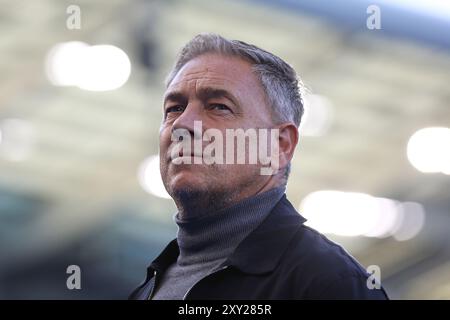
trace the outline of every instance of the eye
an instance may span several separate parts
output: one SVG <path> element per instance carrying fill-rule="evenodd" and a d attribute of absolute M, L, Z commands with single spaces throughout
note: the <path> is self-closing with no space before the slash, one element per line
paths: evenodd
<path fill-rule="evenodd" d="M 210 104 L 209 107 L 209 109 L 213 110 L 226 111 L 231 111 L 231 109 L 225 105 L 223 104 Z"/>
<path fill-rule="evenodd" d="M 175 105 L 177 106 L 172 106 L 167 108 L 165 112 L 166 114 L 176 112 L 183 112 L 185 108 L 180 105 Z"/>

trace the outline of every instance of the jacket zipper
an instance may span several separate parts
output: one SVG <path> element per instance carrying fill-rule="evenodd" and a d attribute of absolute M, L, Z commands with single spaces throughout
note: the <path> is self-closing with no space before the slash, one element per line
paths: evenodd
<path fill-rule="evenodd" d="M 186 300 L 187 297 L 190 292 L 198 283 L 202 281 L 208 277 L 209 277 L 226 269 L 230 266 L 226 265 L 208 274 L 204 277 L 195 283 L 188 289 L 183 298 L 183 300 Z"/>

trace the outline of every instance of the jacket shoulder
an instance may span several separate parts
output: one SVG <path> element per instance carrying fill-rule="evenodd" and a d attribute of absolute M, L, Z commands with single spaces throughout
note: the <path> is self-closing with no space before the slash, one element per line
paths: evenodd
<path fill-rule="evenodd" d="M 387 299 L 387 296 L 383 288 L 379 289 L 370 289 L 367 283 L 369 275 L 363 266 L 340 245 L 332 241 L 325 236 L 314 229 L 305 225 L 301 225 L 297 233 L 291 242 L 282 263 L 287 267 L 289 265 L 290 273 L 295 286 L 294 291 L 303 298 L 320 299 Z"/>

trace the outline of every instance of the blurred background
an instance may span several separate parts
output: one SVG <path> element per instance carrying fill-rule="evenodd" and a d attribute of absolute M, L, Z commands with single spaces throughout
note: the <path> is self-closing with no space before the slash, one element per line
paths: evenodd
<path fill-rule="evenodd" d="M 308 220 L 309 224 L 341 244 L 365 266 L 380 266 L 382 283 L 393 299 L 450 299 L 450 36 L 450 4 L 445 0 L 327 1 L 323 0 L 207 1 L 194 0 L 148 1 L 87 1 L 17 0 L 0 3 L 0 299 L 123 299 L 144 280 L 147 266 L 176 234 L 177 228 L 172 219 L 176 209 L 161 185 L 158 168 L 158 135 L 162 112 L 163 81 L 181 47 L 199 32 L 214 32 L 257 45 L 280 56 L 294 66 L 309 89 L 299 145 L 293 163 L 287 193 L 290 200 Z M 69 290 L 66 285 L 69 265 L 78 265 L 81 271 L 81 290 Z"/>

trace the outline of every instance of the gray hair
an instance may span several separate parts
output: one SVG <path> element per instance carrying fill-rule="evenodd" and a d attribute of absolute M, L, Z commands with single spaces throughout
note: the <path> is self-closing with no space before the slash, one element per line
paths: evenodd
<path fill-rule="evenodd" d="M 268 100 L 272 108 L 272 115 L 277 122 L 293 122 L 298 128 L 304 111 L 303 104 L 303 94 L 304 88 L 303 84 L 296 74 L 295 70 L 287 63 L 275 55 L 253 45 L 237 40 L 229 40 L 217 34 L 205 33 L 196 36 L 183 47 L 172 70 L 169 74 L 166 80 L 166 87 L 168 87 L 177 74 L 184 65 L 191 60 L 203 54 L 210 53 L 216 53 L 231 56 L 239 57 L 251 63 L 254 71 L 260 80 Z"/>

